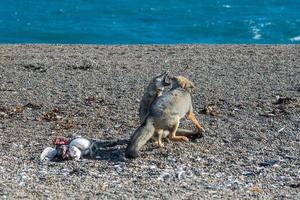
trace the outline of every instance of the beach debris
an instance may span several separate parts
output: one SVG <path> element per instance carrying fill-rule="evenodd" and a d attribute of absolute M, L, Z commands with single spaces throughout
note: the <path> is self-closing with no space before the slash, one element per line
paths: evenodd
<path fill-rule="evenodd" d="M 0 111 L 0 118 L 5 118 L 9 115 L 4 112 Z"/>
<path fill-rule="evenodd" d="M 163 171 L 160 175 L 158 179 L 161 180 L 166 181 L 170 179 L 171 177 L 171 173 L 170 175 L 169 171 Z"/>
<path fill-rule="evenodd" d="M 28 70 L 32 71 L 45 72 L 46 72 L 46 69 L 41 66 L 40 65 L 39 63 L 33 64 L 34 63 L 30 64 L 24 64 L 23 67 Z"/>
<path fill-rule="evenodd" d="M 207 153 L 209 153 L 209 149 L 205 149 L 201 151 L 206 154 Z"/>
<path fill-rule="evenodd" d="M 259 187 L 253 187 L 249 189 L 250 192 L 259 193 L 263 192 L 263 190 Z"/>
<path fill-rule="evenodd" d="M 30 102 L 26 104 L 25 103 L 24 108 L 28 108 L 37 110 L 42 108 L 42 104 L 39 104 Z"/>
<path fill-rule="evenodd" d="M 16 106 L 13 111 L 16 113 L 22 113 L 24 109 L 20 106 Z"/>
<path fill-rule="evenodd" d="M 218 128 L 218 123 L 216 122 L 210 122 L 208 125 L 209 129 L 214 129 Z"/>
<path fill-rule="evenodd" d="M 186 64 L 185 69 L 184 67 L 181 71 L 182 73 L 188 71 L 186 70 L 190 69 L 190 65 L 188 64 Z"/>
<path fill-rule="evenodd" d="M 78 127 L 78 125 L 75 121 L 68 119 L 61 119 L 63 120 L 59 120 L 58 124 L 57 122 L 57 126 L 56 128 L 60 130 L 61 129 L 67 130 L 70 129 Z"/>
<path fill-rule="evenodd" d="M 89 96 L 85 98 L 85 105 L 89 106 L 93 104 L 93 103 L 102 104 L 105 102 L 105 98 L 102 96 Z"/>
<path fill-rule="evenodd" d="M 251 176 L 255 176 L 255 173 L 251 171 L 244 171 L 243 174 L 243 176 L 247 176 L 247 177 Z"/>
<path fill-rule="evenodd" d="M 260 114 L 261 116 L 270 117 L 280 117 L 285 115 L 289 115 L 290 114 L 289 109 L 295 107 L 295 108 L 300 107 L 300 98 L 285 97 L 277 96 L 276 97 L 276 101 L 271 104 L 275 105 L 275 108 L 271 109 L 273 110 L 266 111 Z"/>
<path fill-rule="evenodd" d="M 296 156 L 290 155 L 284 155 L 283 158 L 291 160 L 296 160 L 298 158 Z"/>
<path fill-rule="evenodd" d="M 90 96 L 86 98 L 85 97 L 85 101 L 91 103 L 89 102 L 93 102 L 97 100 L 97 97 L 95 96 Z"/>
<path fill-rule="evenodd" d="M 78 124 L 74 121 L 72 119 L 68 119 L 64 117 L 62 117 L 60 108 L 59 108 L 56 107 L 51 110 L 43 114 L 42 119 L 48 122 L 56 122 L 56 129 L 61 130 L 66 130 L 78 127 Z"/>
<path fill-rule="evenodd" d="M 119 173 L 122 171 L 122 166 L 119 164 L 117 164 L 113 166 L 115 170 Z"/>
<path fill-rule="evenodd" d="M 57 115 L 58 112 L 57 111 L 53 109 L 54 110 L 52 110 L 48 112 L 43 115 L 43 119 L 47 121 L 55 121 L 61 119 L 61 117 Z"/>
<path fill-rule="evenodd" d="M 184 168 L 179 167 L 177 170 L 176 174 L 176 178 L 180 179 L 179 180 L 183 178 L 183 177 L 186 172 L 182 169 Z"/>
<path fill-rule="evenodd" d="M 209 104 L 203 108 L 200 112 L 202 114 L 208 114 L 212 116 L 221 116 L 221 112 L 219 111 L 217 106 L 214 104 Z"/>
<path fill-rule="evenodd" d="M 88 173 L 85 169 L 81 168 L 76 168 L 74 169 L 69 172 L 69 176 L 70 174 L 71 176 L 74 175 L 78 176 L 87 175 Z"/>
<path fill-rule="evenodd" d="M 228 143 L 230 143 L 230 140 L 223 138 L 222 137 L 223 142 L 227 144 Z"/>
<path fill-rule="evenodd" d="M 259 115 L 266 117 L 279 117 L 285 114 L 286 112 L 283 110 L 273 110 L 273 111 L 262 113 Z"/>
<path fill-rule="evenodd" d="M 86 70 L 87 70 L 92 68 L 97 65 L 96 64 L 93 60 L 83 60 L 82 62 L 74 64 L 69 66 L 70 67 L 73 69 Z"/>
<path fill-rule="evenodd" d="M 271 112 L 267 113 L 262 113 L 259 115 L 266 117 L 276 117 L 276 115 Z"/>
<path fill-rule="evenodd" d="M 285 128 L 286 127 L 284 127 L 280 129 L 279 128 L 278 133 L 282 132 Z"/>
<path fill-rule="evenodd" d="M 28 183 L 28 177 L 27 173 L 23 171 L 23 173 L 22 171 L 19 175 L 19 186 L 23 186 L 26 185 L 27 181 Z"/>
<path fill-rule="evenodd" d="M 276 164 L 278 161 L 276 160 L 266 160 L 264 161 L 259 163 L 258 165 L 262 167 L 272 166 Z"/>
<path fill-rule="evenodd" d="M 294 183 L 289 185 L 290 187 L 295 188 L 300 188 L 300 182 L 298 183 Z"/>
<path fill-rule="evenodd" d="M 121 124 L 116 124 L 115 123 L 114 128 L 119 128 L 123 125 Z"/>
<path fill-rule="evenodd" d="M 276 105 L 281 104 L 289 104 L 294 103 L 298 100 L 296 98 L 286 97 L 284 97 L 276 96 L 276 102 L 272 103 Z"/>
<path fill-rule="evenodd" d="M 42 161 L 47 160 L 45 161 L 61 160 L 65 160 L 70 159 L 79 160 L 83 157 L 81 156 L 86 156 L 90 154 L 90 149 L 92 142 L 89 140 L 85 138 L 81 137 L 75 137 L 70 139 L 63 137 L 57 137 L 53 139 L 52 144 L 56 147 L 54 148 L 50 147 L 46 147 L 40 156 L 40 160 Z"/>

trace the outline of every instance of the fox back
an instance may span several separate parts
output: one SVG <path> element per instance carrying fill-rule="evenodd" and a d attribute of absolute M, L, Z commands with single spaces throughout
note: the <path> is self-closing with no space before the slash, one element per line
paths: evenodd
<path fill-rule="evenodd" d="M 162 119 L 170 117 L 174 115 L 176 115 L 182 117 L 192 108 L 192 104 L 191 95 L 189 92 L 182 88 L 176 88 L 169 91 L 155 100 L 151 106 L 149 112 L 149 116 L 151 116 L 155 118 L 160 118 Z"/>

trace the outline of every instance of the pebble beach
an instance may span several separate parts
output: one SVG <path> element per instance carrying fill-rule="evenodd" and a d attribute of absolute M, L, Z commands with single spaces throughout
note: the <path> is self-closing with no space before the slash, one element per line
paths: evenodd
<path fill-rule="evenodd" d="M 300 199 L 300 45 L 116 45 L 0 45 L 0 199 L 7 199 L 143 199 Z M 142 97 L 144 88 L 153 77 L 167 70 L 173 75 L 183 75 L 193 81 L 197 88 L 193 95 L 194 112 L 206 131 L 203 137 L 184 143 L 165 141 L 165 148 L 159 150 L 153 141 L 148 142 L 137 159 L 125 159 L 124 151 L 131 135 L 139 125 L 138 113 L 139 101 Z M 78 135 L 98 141 L 99 149 L 95 157 L 87 157 L 78 161 L 70 160 L 58 162 L 40 161 L 40 155 L 56 136 L 73 137 Z M 180 127 L 195 129 L 190 121 L 182 120 Z"/>

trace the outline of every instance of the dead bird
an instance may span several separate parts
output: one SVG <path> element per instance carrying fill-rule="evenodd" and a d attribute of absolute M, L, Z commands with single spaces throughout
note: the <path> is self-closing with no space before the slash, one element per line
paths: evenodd
<path fill-rule="evenodd" d="M 79 160 L 84 156 L 86 156 L 90 154 L 91 141 L 88 139 L 81 137 L 77 137 L 70 139 L 63 137 L 56 137 L 52 142 L 53 145 L 55 145 L 55 148 L 49 147 L 45 148 L 40 157 L 41 160 L 46 160 L 50 161 L 55 160 L 63 160 L 72 159 Z"/>

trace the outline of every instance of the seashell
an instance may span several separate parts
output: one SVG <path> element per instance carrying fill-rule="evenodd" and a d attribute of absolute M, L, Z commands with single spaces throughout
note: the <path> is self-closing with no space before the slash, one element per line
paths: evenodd
<path fill-rule="evenodd" d="M 57 150 L 51 147 L 47 147 L 47 149 L 46 147 L 40 156 L 40 160 L 47 160 L 49 161 L 53 159 L 57 154 Z"/>
<path fill-rule="evenodd" d="M 71 148 L 73 146 L 77 147 L 81 152 L 84 156 L 85 155 L 89 154 L 89 149 L 91 144 L 90 140 L 87 139 L 82 137 L 78 137 L 80 138 L 76 138 L 72 140 L 69 144 L 69 148 Z"/>
<path fill-rule="evenodd" d="M 70 148 L 69 146 L 69 153 L 70 157 L 76 160 L 79 160 L 81 157 L 82 153 L 80 149 L 75 146 L 71 146 Z"/>

